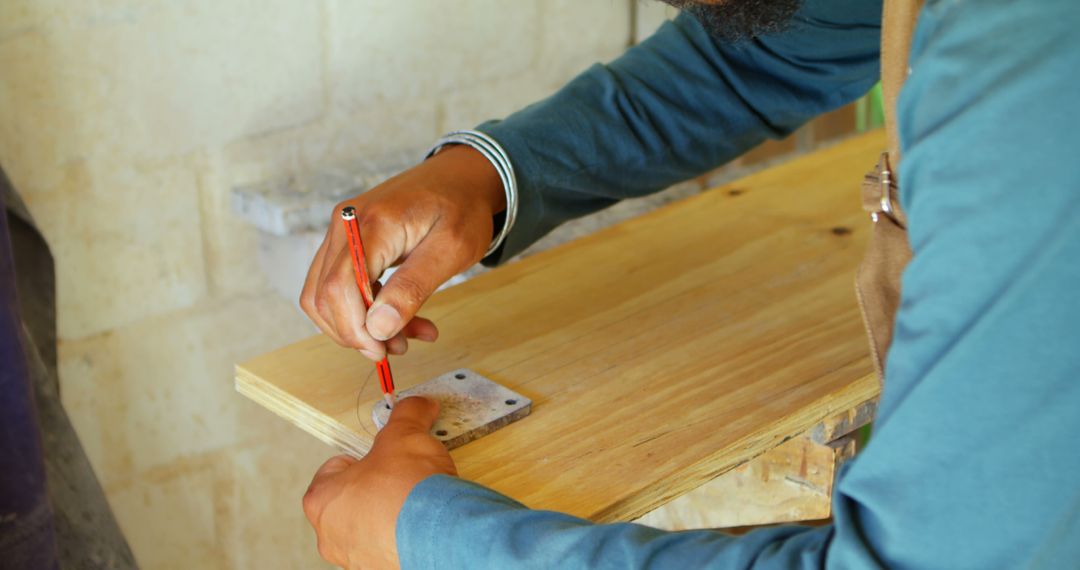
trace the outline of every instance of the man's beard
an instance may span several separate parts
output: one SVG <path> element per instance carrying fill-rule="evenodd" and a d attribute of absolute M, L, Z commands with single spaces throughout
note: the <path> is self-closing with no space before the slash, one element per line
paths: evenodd
<path fill-rule="evenodd" d="M 716 38 L 732 41 L 738 41 L 766 34 L 781 32 L 786 28 L 801 4 L 801 0 L 726 0 L 717 4 L 705 4 L 692 0 L 661 0 L 666 3 L 689 13 L 699 21 L 710 35 Z"/>

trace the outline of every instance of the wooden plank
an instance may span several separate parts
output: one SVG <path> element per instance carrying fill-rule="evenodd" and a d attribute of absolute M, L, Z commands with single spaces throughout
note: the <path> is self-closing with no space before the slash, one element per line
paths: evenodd
<path fill-rule="evenodd" d="M 667 207 L 492 272 L 435 295 L 424 311 L 441 326 L 441 339 L 432 346 L 414 342 L 408 356 L 394 360 L 395 377 L 404 388 L 457 368 L 468 367 L 534 400 L 532 416 L 452 452 L 461 475 L 539 508 L 559 510 L 598 521 L 633 520 L 835 415 L 873 399 L 878 393 L 852 289 L 853 274 L 869 231 L 859 205 L 858 182 L 885 143 L 881 133 L 871 133 Z M 237 389 L 320 438 L 359 455 L 367 451 L 374 429 L 366 411 L 378 396 L 370 362 L 318 335 L 237 366 Z"/>

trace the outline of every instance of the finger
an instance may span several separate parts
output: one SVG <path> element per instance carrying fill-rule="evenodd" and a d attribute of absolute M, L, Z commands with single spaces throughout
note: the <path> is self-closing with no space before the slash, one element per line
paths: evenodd
<path fill-rule="evenodd" d="M 400 436 L 410 433 L 428 433 L 438 417 L 440 407 L 437 401 L 429 398 L 418 396 L 411 396 L 401 399 L 395 403 L 385 427 L 379 432 L 378 437 L 385 433 L 392 433 Z"/>
<path fill-rule="evenodd" d="M 432 342 L 436 340 L 438 336 L 438 330 L 432 322 L 417 316 L 396 335 L 387 341 L 385 343 L 387 353 L 394 355 L 403 355 L 407 353 L 409 347 L 408 338 L 414 338 L 427 342 Z"/>
<path fill-rule="evenodd" d="M 378 361 L 386 355 L 386 347 L 382 340 L 373 338 L 365 327 L 367 309 L 360 291 L 348 238 L 342 226 L 337 226 L 335 231 L 331 233 L 328 248 L 328 258 L 334 258 L 324 264 L 321 277 L 323 291 L 328 300 L 322 314 L 342 340 L 343 345 L 359 349 L 367 358 Z M 368 215 L 361 209 L 360 227 L 365 251 L 366 270 L 370 277 L 378 277 L 382 270 L 377 261 L 396 254 L 387 250 L 398 250 L 402 245 L 397 243 L 400 232 L 395 232 L 381 223 L 379 218 Z M 372 286 L 377 292 L 379 285 L 377 281 Z M 408 349 L 399 343 L 398 348 Z"/>
<path fill-rule="evenodd" d="M 438 330 L 435 324 L 427 318 L 416 316 L 394 337 L 386 341 L 387 353 L 398 355 L 407 353 L 408 347 L 407 339 L 415 339 L 427 342 L 434 342 L 438 337 Z M 373 294 L 377 296 L 382 288 L 382 283 L 377 281 L 372 284 Z"/>
<path fill-rule="evenodd" d="M 359 349 L 368 357 L 377 360 L 385 355 L 385 344 L 374 339 L 365 328 L 366 308 L 355 278 L 355 272 L 348 250 L 339 250 L 334 266 L 324 279 L 323 284 L 328 301 L 327 305 L 334 328 L 346 346 Z"/>
<path fill-rule="evenodd" d="M 336 214 L 337 208 L 332 218 L 325 242 L 326 246 L 316 283 L 315 300 L 315 307 L 320 317 L 327 325 L 330 332 L 338 344 L 349 347 L 353 346 L 342 335 L 335 318 L 335 306 L 340 302 L 339 297 L 344 295 L 344 291 L 350 281 L 341 278 L 341 257 L 348 254 L 344 251 L 347 247 L 345 233 Z M 352 279 L 353 287 L 356 279 Z"/>
<path fill-rule="evenodd" d="M 332 326 L 320 313 L 316 300 L 316 295 L 327 249 L 328 250 L 330 229 L 328 229 L 327 236 L 320 245 L 314 257 L 307 273 L 299 301 L 302 309 L 307 316 L 320 330 L 338 344 L 342 344 L 341 340 Z"/>
<path fill-rule="evenodd" d="M 386 340 L 398 333 L 415 315 L 419 308 L 441 284 L 458 272 L 461 262 L 453 255 L 448 255 L 439 247 L 440 237 L 435 234 L 429 234 L 387 281 L 367 315 L 367 329 L 375 339 Z"/>
<path fill-rule="evenodd" d="M 387 353 L 395 355 L 404 355 L 408 350 L 408 342 L 404 334 L 400 333 L 385 342 Z"/>
<path fill-rule="evenodd" d="M 409 237 L 410 233 L 426 234 L 427 228 L 417 228 L 410 232 L 404 226 L 409 223 L 396 215 L 383 214 L 376 208 L 367 208 L 360 213 L 360 230 L 365 256 L 366 266 L 369 276 L 373 280 L 372 287 L 373 295 L 377 296 L 383 285 L 381 280 L 387 270 L 399 259 L 406 255 L 410 248 Z"/>
<path fill-rule="evenodd" d="M 387 352 L 391 354 L 400 355 L 405 354 L 408 349 L 408 339 L 412 338 L 426 342 L 433 342 L 438 339 L 439 332 L 437 327 L 430 320 L 420 317 L 414 317 L 399 333 L 386 342 Z"/>
<path fill-rule="evenodd" d="M 412 338 L 427 342 L 433 342 L 438 339 L 439 333 L 438 328 L 433 322 L 428 319 L 416 316 L 402 329 L 401 333 L 407 338 Z"/>

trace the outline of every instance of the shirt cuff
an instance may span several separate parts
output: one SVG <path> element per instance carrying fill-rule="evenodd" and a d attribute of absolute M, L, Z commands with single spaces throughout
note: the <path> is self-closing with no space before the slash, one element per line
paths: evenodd
<path fill-rule="evenodd" d="M 515 172 L 517 187 L 517 216 L 513 226 L 500 246 L 481 261 L 486 266 L 493 267 L 520 253 L 534 242 L 552 229 L 543 223 L 543 207 L 540 190 L 537 183 L 539 167 L 525 138 L 520 136 L 512 125 L 508 125 L 505 120 L 492 120 L 479 125 L 475 130 L 481 132 L 495 140 L 502 146 Z"/>

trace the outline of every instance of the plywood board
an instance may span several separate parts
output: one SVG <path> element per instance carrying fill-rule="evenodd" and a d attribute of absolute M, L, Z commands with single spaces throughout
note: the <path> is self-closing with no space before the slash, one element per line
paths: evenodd
<path fill-rule="evenodd" d="M 559 510 L 598 521 L 635 519 L 835 415 L 874 399 L 878 392 L 853 292 L 853 276 L 870 228 L 859 204 L 859 182 L 885 143 L 882 134 L 872 132 L 499 269 L 435 295 L 423 312 L 441 326 L 441 339 L 432 346 L 414 342 L 408 356 L 393 359 L 398 386 L 407 387 L 457 368 L 468 367 L 533 400 L 531 417 L 451 452 L 462 475 L 538 508 Z M 370 362 L 318 335 L 237 366 L 238 390 L 326 442 L 360 455 L 369 448 L 374 431 L 368 411 L 379 394 Z"/>

